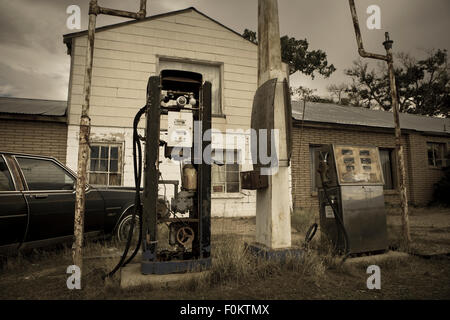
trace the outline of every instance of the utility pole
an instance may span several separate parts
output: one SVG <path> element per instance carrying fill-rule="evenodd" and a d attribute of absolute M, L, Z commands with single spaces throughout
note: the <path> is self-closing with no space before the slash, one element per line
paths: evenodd
<path fill-rule="evenodd" d="M 78 162 L 76 189 L 76 196 L 74 220 L 74 231 L 75 241 L 72 248 L 73 263 L 80 268 L 81 273 L 83 264 L 82 255 L 82 251 L 84 232 L 85 196 L 87 173 L 87 164 L 89 153 L 90 127 L 90 119 L 89 114 L 92 77 L 93 59 L 95 34 L 96 18 L 98 14 L 103 14 L 134 19 L 143 19 L 146 15 L 146 0 L 140 0 L 140 10 L 136 13 L 100 7 L 98 5 L 96 0 L 91 0 L 89 4 L 89 13 L 88 40 L 86 52 L 83 100 L 80 122 Z"/>
<path fill-rule="evenodd" d="M 279 132 L 278 142 L 279 152 L 276 156 L 278 160 L 278 170 L 268 176 L 268 188 L 257 189 L 256 218 L 256 243 L 262 245 L 270 250 L 277 249 L 287 249 L 291 247 L 290 203 L 289 194 L 289 172 L 290 148 L 289 144 L 291 116 L 287 108 L 287 101 L 290 97 L 287 84 L 288 76 L 282 66 L 278 10 L 278 0 L 258 0 L 258 91 L 269 81 L 274 81 L 274 89 L 272 89 L 274 96 L 272 110 L 266 109 L 258 109 L 259 114 L 264 114 L 265 119 L 272 118 L 272 127 L 266 128 L 271 130 Z M 257 129 L 253 124 L 259 122 L 252 110 L 252 128 Z M 275 146 L 277 141 L 271 141 Z"/>
<path fill-rule="evenodd" d="M 391 101 L 395 127 L 396 164 L 398 174 L 400 197 L 402 213 L 402 231 L 404 244 L 408 249 L 411 241 L 409 224 L 408 203 L 406 185 L 406 174 L 402 142 L 401 139 L 401 131 L 399 115 L 399 109 L 396 82 L 393 63 L 392 46 L 393 42 L 389 37 L 389 33 L 385 32 L 385 40 L 383 43 L 386 51 L 386 55 L 375 54 L 366 52 L 364 49 L 355 6 L 354 0 L 349 0 L 350 9 L 354 26 L 358 48 L 358 51 L 361 57 L 387 61 L 390 83 Z"/>

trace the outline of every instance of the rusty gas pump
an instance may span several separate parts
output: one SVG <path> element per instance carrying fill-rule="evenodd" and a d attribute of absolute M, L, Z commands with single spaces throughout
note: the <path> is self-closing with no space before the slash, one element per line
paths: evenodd
<path fill-rule="evenodd" d="M 142 220 L 142 252 L 141 273 L 146 274 L 164 274 L 190 271 L 209 267 L 211 263 L 210 251 L 211 181 L 211 170 L 210 163 L 206 163 L 203 156 L 205 149 L 210 148 L 211 110 L 211 83 L 203 81 L 201 74 L 176 70 L 163 70 L 159 75 L 150 77 L 147 89 L 145 167 Z M 160 152 L 165 158 L 181 161 L 182 165 L 181 176 L 181 192 L 176 191 L 169 207 L 164 209 L 170 212 L 168 216 L 160 214 L 161 208 L 158 204 L 158 185 L 162 183 L 160 167 Z M 160 140 L 160 125 L 162 118 L 167 116 L 168 125 L 167 141 Z M 168 226 L 168 238 L 162 239 L 158 234 L 159 226 Z"/>

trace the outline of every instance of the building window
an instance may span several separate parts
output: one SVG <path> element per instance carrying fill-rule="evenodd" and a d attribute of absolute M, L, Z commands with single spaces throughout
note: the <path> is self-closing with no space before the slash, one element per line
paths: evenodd
<path fill-rule="evenodd" d="M 236 150 L 231 150 L 215 149 L 213 153 L 213 159 L 216 163 L 216 161 L 223 164 L 221 165 L 213 163 L 211 167 L 212 189 L 213 193 L 240 193 L 240 167 L 238 162 L 238 158 L 239 152 Z"/>
<path fill-rule="evenodd" d="M 115 144 L 110 145 L 104 144 L 99 145 L 91 145 L 90 152 L 89 182 L 89 183 L 95 185 L 116 186 L 120 186 L 122 183 L 122 146 Z"/>
<path fill-rule="evenodd" d="M 439 168 L 443 167 L 445 164 L 445 144 L 441 143 L 427 142 L 427 146 L 428 162 L 429 166 Z"/>
<path fill-rule="evenodd" d="M 393 155 L 394 149 L 386 149 L 380 148 L 379 150 L 381 166 L 382 168 L 384 180 L 384 189 L 387 190 L 391 190 L 395 189 L 394 173 L 393 166 L 394 161 L 393 160 Z"/>
<path fill-rule="evenodd" d="M 316 164 L 316 151 L 320 149 L 322 145 L 310 145 L 309 149 L 310 153 L 310 164 L 311 172 L 310 170 L 311 182 L 311 191 L 316 192 L 317 192 L 318 188 L 318 184 L 317 183 L 319 178 L 318 176 Z"/>
<path fill-rule="evenodd" d="M 222 100 L 221 77 L 221 70 L 220 65 L 196 62 L 187 62 L 178 60 L 174 60 L 165 58 L 160 58 L 159 63 L 159 70 L 169 69 L 187 71 L 200 73 L 203 77 L 203 81 L 207 81 L 211 82 L 212 97 L 211 106 L 213 115 L 222 115 L 222 110 L 221 106 Z"/>

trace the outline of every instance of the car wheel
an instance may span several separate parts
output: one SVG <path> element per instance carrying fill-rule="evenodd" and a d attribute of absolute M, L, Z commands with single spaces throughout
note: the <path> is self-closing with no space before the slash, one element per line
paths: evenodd
<path fill-rule="evenodd" d="M 128 211 L 120 221 L 116 229 L 114 236 L 116 241 L 120 243 L 126 243 L 128 239 L 129 232 L 131 227 L 132 219 L 132 210 Z M 139 233 L 139 217 L 135 215 L 135 220 L 133 234 L 132 243 L 136 243 L 138 241 Z"/>

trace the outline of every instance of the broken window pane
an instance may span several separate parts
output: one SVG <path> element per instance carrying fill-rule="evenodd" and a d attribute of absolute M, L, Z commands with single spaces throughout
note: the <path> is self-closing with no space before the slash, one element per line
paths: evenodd
<path fill-rule="evenodd" d="M 108 159 L 108 147 L 103 147 L 102 145 L 101 150 L 101 158 L 104 159 Z"/>
<path fill-rule="evenodd" d="M 118 172 L 118 160 L 110 160 L 110 172 Z"/>
<path fill-rule="evenodd" d="M 100 160 L 100 164 L 99 171 L 100 171 L 104 172 L 108 170 L 107 160 Z"/>
<path fill-rule="evenodd" d="M 119 174 L 110 174 L 109 185 L 114 186 L 120 186 L 121 184 L 121 175 Z"/>
<path fill-rule="evenodd" d="M 91 149 L 91 159 L 94 158 L 98 158 L 99 156 L 99 147 L 97 146 L 92 146 Z"/>
<path fill-rule="evenodd" d="M 118 147 L 111 147 L 111 157 L 109 158 L 114 159 L 118 159 Z"/>
<path fill-rule="evenodd" d="M 97 173 L 91 173 L 89 176 L 89 183 L 95 185 L 107 185 L 107 174 Z"/>

